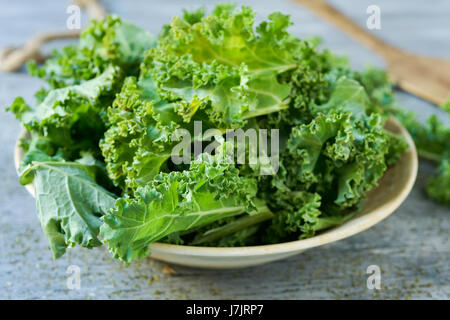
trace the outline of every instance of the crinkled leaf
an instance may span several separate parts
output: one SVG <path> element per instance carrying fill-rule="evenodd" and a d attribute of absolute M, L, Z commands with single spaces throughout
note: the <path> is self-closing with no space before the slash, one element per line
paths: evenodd
<path fill-rule="evenodd" d="M 121 91 L 109 109 L 107 119 L 109 126 L 100 144 L 101 150 L 106 163 L 109 176 L 116 184 L 128 190 L 133 189 L 150 181 L 159 173 L 161 167 L 170 156 L 174 143 L 171 138 L 173 133 L 178 127 L 176 116 L 171 105 L 154 97 L 152 81 L 139 82 L 133 77 L 127 79 Z"/>
<path fill-rule="evenodd" d="M 104 126 L 102 118 L 102 112 L 108 105 L 109 97 L 114 91 L 118 80 L 120 80 L 117 68 L 110 66 L 98 77 L 87 81 L 81 84 L 62 88 L 49 91 L 45 99 L 39 104 L 33 107 L 28 106 L 21 97 L 16 98 L 10 109 L 28 130 L 34 130 L 45 136 L 58 146 L 72 150 L 88 149 L 95 150 L 98 148 L 97 143 L 104 130 Z"/>
<path fill-rule="evenodd" d="M 131 75 L 136 75 L 139 65 L 142 60 L 144 51 L 156 45 L 156 38 L 145 30 L 122 20 L 116 16 L 112 15 L 108 15 L 104 20 L 92 20 L 90 25 L 82 32 L 78 46 L 68 46 L 59 51 L 53 51 L 53 57 L 47 60 L 42 68 L 38 68 L 33 62 L 29 67 L 31 74 L 36 75 L 47 80 L 53 88 L 57 88 L 75 85 L 96 77 L 102 73 L 111 65 L 118 66 L 124 74 Z"/>
<path fill-rule="evenodd" d="M 105 223 L 101 228 L 101 237 L 108 242 L 109 248 L 115 257 L 128 262 L 148 255 L 148 245 L 172 233 L 182 230 L 186 230 L 210 223 L 221 218 L 255 210 L 252 200 L 256 192 L 256 186 L 255 181 L 245 178 L 239 177 L 238 171 L 233 164 L 216 161 L 214 157 L 205 156 L 198 161 L 192 163 L 189 170 L 180 172 L 160 173 L 152 182 L 145 186 L 137 189 L 135 198 L 123 198 L 118 200 L 114 209 L 102 218 Z"/>
<path fill-rule="evenodd" d="M 186 21 L 178 17 L 173 18 L 172 23 L 166 27 L 160 37 L 157 48 L 148 51 L 142 70 L 151 74 L 167 101 L 177 100 L 176 109 L 187 122 L 197 110 L 204 109 L 212 121 L 221 127 L 239 127 L 245 123 L 245 119 L 286 109 L 291 86 L 278 80 L 280 74 L 297 66 L 296 61 L 300 51 L 299 40 L 287 33 L 286 29 L 290 24 L 289 17 L 280 13 L 274 13 L 269 16 L 269 21 L 264 21 L 254 29 L 254 13 L 249 7 L 244 7 L 239 11 L 230 5 L 221 5 L 210 15 L 201 19 L 190 19 Z"/>
<path fill-rule="evenodd" d="M 429 196 L 436 201 L 440 202 L 444 204 L 450 204 L 450 161 L 448 156 L 443 158 L 434 176 L 428 180 L 426 189 Z"/>

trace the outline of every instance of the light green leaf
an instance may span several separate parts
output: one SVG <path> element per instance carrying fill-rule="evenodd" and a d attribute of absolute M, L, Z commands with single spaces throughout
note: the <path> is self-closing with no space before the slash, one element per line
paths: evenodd
<path fill-rule="evenodd" d="M 109 248 L 114 256 L 124 261 L 129 262 L 136 258 L 148 256 L 148 245 L 172 233 L 197 227 L 210 223 L 222 218 L 256 210 L 252 200 L 256 192 L 256 185 L 254 181 L 246 178 L 239 177 L 237 169 L 231 164 L 216 161 L 214 157 L 205 156 L 203 159 L 191 164 L 190 170 L 179 172 L 161 173 L 149 184 L 138 189 L 135 194 L 136 198 L 123 198 L 118 200 L 114 209 L 102 218 L 105 223 L 101 228 L 101 236 L 109 244 Z"/>
<path fill-rule="evenodd" d="M 211 121 L 215 123 L 221 128 L 240 127 L 245 123 L 245 119 L 283 110 L 288 108 L 288 99 L 291 88 L 290 84 L 279 81 L 278 76 L 282 73 L 296 68 L 300 50 L 300 40 L 287 33 L 286 29 L 290 24 L 289 17 L 280 13 L 272 13 L 268 19 L 254 29 L 254 13 L 249 7 L 244 7 L 239 11 L 228 5 L 217 6 L 213 14 L 200 20 L 189 18 L 189 23 L 176 16 L 162 34 L 157 47 L 148 51 L 141 69 L 144 74 L 148 73 L 156 82 L 165 100 L 176 101 L 175 107 L 179 114 L 188 122 L 197 111 L 204 109 Z"/>
<path fill-rule="evenodd" d="M 328 102 L 315 108 L 316 112 L 328 112 L 332 110 L 346 112 L 350 112 L 354 118 L 361 119 L 366 115 L 366 111 L 369 107 L 370 101 L 363 86 L 355 80 L 345 77 L 341 77 L 334 85 L 332 94 Z"/>

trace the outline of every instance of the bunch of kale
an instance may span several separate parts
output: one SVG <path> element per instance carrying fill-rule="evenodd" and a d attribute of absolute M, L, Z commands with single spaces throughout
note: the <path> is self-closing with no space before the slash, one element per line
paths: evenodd
<path fill-rule="evenodd" d="M 78 46 L 70 46 L 57 53 L 40 68 L 31 64 L 31 73 L 47 80 L 50 86 L 36 93 L 37 104 L 30 106 L 19 96 L 10 108 L 30 134 L 21 142 L 25 152 L 20 169 L 20 182 L 34 184 L 38 215 L 55 258 L 76 244 L 90 248 L 106 243 L 115 257 L 127 262 L 148 255 L 148 244 L 157 241 L 194 245 L 229 246 L 275 243 L 313 236 L 318 231 L 344 222 L 356 214 L 368 190 L 373 189 L 388 167 L 394 165 L 408 146 L 402 138 L 383 129 L 387 118 L 396 110 L 391 88 L 383 74 L 372 70 L 362 73 L 351 71 L 345 60 L 316 48 L 317 42 L 301 40 L 288 33 L 289 16 L 276 12 L 255 27 L 255 14 L 248 6 L 237 9 L 230 5 L 220 5 L 207 17 L 203 11 L 187 12 L 164 27 L 157 39 L 142 29 L 111 16 L 102 21 L 94 21 L 83 33 Z M 215 128 L 224 133 L 232 129 L 279 129 L 280 151 L 278 172 L 261 176 L 261 164 L 238 164 L 234 161 L 222 161 L 228 144 L 224 143 L 213 153 L 203 153 L 188 165 L 174 163 L 170 155 L 177 142 L 176 131 L 181 128 L 192 133 L 194 121 L 201 121 L 204 129 Z M 443 130 L 433 119 L 429 127 L 417 129 L 417 140 L 432 138 L 436 145 L 424 141 L 425 149 L 440 158 L 448 146 L 448 139 L 436 140 L 428 133 Z M 429 189 L 438 199 L 437 179 L 448 181 L 449 164 L 447 157 L 442 166 L 443 175 L 430 182 Z"/>

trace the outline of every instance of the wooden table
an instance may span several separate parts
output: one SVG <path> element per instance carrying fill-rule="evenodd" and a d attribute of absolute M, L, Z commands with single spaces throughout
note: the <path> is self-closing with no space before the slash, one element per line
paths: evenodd
<path fill-rule="evenodd" d="M 393 299 L 446 299 L 450 297 L 449 208 L 429 201 L 423 193 L 424 182 L 432 169 L 430 164 L 422 163 L 416 186 L 407 200 L 393 215 L 369 230 L 347 239 L 309 251 L 292 258 L 262 266 L 238 270 L 212 271 L 173 266 L 176 274 L 168 274 L 164 264 L 147 258 L 126 267 L 112 259 L 105 248 L 92 251 L 80 248 L 71 249 L 61 260 L 53 261 L 35 213 L 34 200 L 19 183 L 13 165 L 13 147 L 21 127 L 11 114 L 1 111 L 0 116 L 0 167 L 0 299 L 102 299 L 106 298 L 145 299 L 211 298 L 218 299 L 341 299 L 370 299 L 374 298 Z M 367 18 L 366 9 L 369 4 L 378 4 L 381 9 L 381 29 L 372 32 L 400 47 L 419 53 L 450 58 L 450 2 L 443 0 L 430 3 L 424 1 L 338 0 L 331 2 L 363 26 Z M 0 46 L 19 45 L 37 31 L 63 30 L 66 25 L 68 1 L 16 1 L 0 0 Z M 355 68 L 361 68 L 368 63 L 377 66 L 383 66 L 381 59 L 296 5 L 288 1 L 253 0 L 241 2 L 258 10 L 258 20 L 275 10 L 291 14 L 295 25 L 290 30 L 299 37 L 321 36 L 324 40 L 323 46 L 349 56 Z M 184 7 L 194 8 L 206 4 L 209 9 L 214 1 L 198 0 L 186 2 L 181 0 L 151 1 L 105 1 L 108 10 L 155 33 Z M 20 95 L 32 103 L 32 94 L 44 84 L 39 79 L 31 78 L 23 71 L 19 73 L 0 74 L 0 106 L 10 105 L 15 97 Z M 438 110 L 431 105 L 403 92 L 397 94 L 400 104 L 417 111 L 424 117 Z M 368 265 L 378 265 L 381 270 L 381 290 L 369 290 L 366 285 Z M 81 287 L 78 291 L 67 288 L 67 268 L 72 265 L 79 266 L 81 271 Z"/>

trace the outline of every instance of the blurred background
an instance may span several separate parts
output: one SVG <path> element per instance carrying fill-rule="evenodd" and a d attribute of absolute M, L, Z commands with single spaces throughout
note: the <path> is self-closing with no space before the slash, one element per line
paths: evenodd
<path fill-rule="evenodd" d="M 78 248 L 71 250 L 60 260 L 53 261 L 36 217 L 34 200 L 19 183 L 13 166 L 13 151 L 16 138 L 21 130 L 20 125 L 11 114 L 4 112 L 4 107 L 10 105 L 16 96 L 22 96 L 32 104 L 34 92 L 43 86 L 43 81 L 28 76 L 23 67 L 17 72 L 0 72 L 0 141 L 2 148 L 0 161 L 0 299 L 76 299 L 116 298 L 139 299 L 215 298 L 220 299 L 309 299 L 320 298 L 335 299 L 346 298 L 361 299 L 382 298 L 391 299 L 426 298 L 450 299 L 449 236 L 448 208 L 429 201 L 423 192 L 423 182 L 431 170 L 430 165 L 422 162 L 415 188 L 405 203 L 390 217 L 369 230 L 345 240 L 312 250 L 295 257 L 263 266 L 233 271 L 208 271 L 172 266 L 170 273 L 166 265 L 148 258 L 125 267 L 111 258 L 105 249 L 94 252 Z M 432 2 L 416 0 L 328 0 L 331 4 L 366 29 L 367 11 L 368 5 L 378 5 L 381 11 L 381 29 L 370 31 L 382 39 L 402 49 L 419 54 L 450 59 L 450 1 L 436 0 Z M 384 60 L 293 1 L 247 0 L 233 3 L 250 6 L 257 12 L 257 21 L 261 20 L 275 10 L 290 14 L 294 24 L 290 29 L 292 34 L 301 38 L 321 37 L 323 41 L 321 47 L 331 49 L 334 53 L 348 56 L 352 66 L 359 70 L 368 65 L 384 67 Z M 0 0 L 0 49 L 9 46 L 20 46 L 38 32 L 66 31 L 67 8 L 73 2 L 56 0 L 24 0 L 18 1 Z M 215 5 L 224 1 L 203 0 L 125 1 L 101 0 L 107 12 L 117 14 L 126 20 L 157 34 L 163 25 L 170 22 L 172 16 L 181 14 L 183 8 L 194 9 L 203 6 L 210 12 Z M 419 113 L 424 119 L 434 113 L 447 122 L 445 114 L 434 105 L 399 90 L 396 95 L 400 104 Z M 382 290 L 369 290 L 366 286 L 366 267 L 372 264 L 380 265 L 382 272 Z M 66 270 L 71 265 L 81 266 L 81 290 L 68 290 Z M 47 54 L 54 50 L 75 40 L 57 40 L 45 45 L 42 52 Z M 89 18 L 84 10 L 80 25 L 86 26 Z"/>

